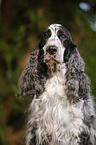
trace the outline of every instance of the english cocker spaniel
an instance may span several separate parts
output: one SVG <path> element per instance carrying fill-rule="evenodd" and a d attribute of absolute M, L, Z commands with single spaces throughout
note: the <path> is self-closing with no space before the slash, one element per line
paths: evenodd
<path fill-rule="evenodd" d="M 96 145 L 96 117 L 94 107 L 93 98 L 91 94 L 90 87 L 90 81 L 84 70 L 84 62 L 79 53 L 77 48 L 75 44 L 73 44 L 71 36 L 68 30 L 59 24 L 51 24 L 46 30 L 43 35 L 39 44 L 32 52 L 26 67 L 20 78 L 20 90 L 19 96 L 32 96 L 32 102 L 30 105 L 29 110 L 28 125 L 28 129 L 26 137 L 26 145 Z"/>

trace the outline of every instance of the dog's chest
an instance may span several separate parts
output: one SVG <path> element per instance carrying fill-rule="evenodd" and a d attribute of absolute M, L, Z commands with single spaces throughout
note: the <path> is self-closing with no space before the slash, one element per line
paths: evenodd
<path fill-rule="evenodd" d="M 44 112 L 44 117 L 46 120 L 48 125 L 49 121 L 51 123 L 50 130 L 51 128 L 51 127 L 54 128 L 54 131 L 59 128 L 62 127 L 66 128 L 67 126 L 67 130 L 69 127 L 69 130 L 73 130 L 74 133 L 76 133 L 78 132 L 78 128 L 81 123 L 82 114 L 81 110 L 82 106 L 82 102 L 80 102 L 76 104 L 70 104 L 65 93 L 65 80 L 64 76 L 63 79 L 58 76 L 54 76 L 46 85 L 46 89 L 44 93 L 43 93 L 41 97 L 42 99 L 42 103 L 45 103 L 42 106 L 45 111 Z"/>
<path fill-rule="evenodd" d="M 33 114 L 35 114 L 35 118 L 34 118 L 37 124 L 37 131 L 36 131 L 39 142 L 40 142 L 40 136 L 42 136 L 44 140 L 48 134 L 48 136 L 52 136 L 53 140 L 57 140 L 63 143 L 67 143 L 68 137 L 70 141 L 73 135 L 73 144 L 77 142 L 76 141 L 75 137 L 78 136 L 78 133 L 82 124 L 82 106 L 82 102 L 80 102 L 77 104 L 70 104 L 67 99 L 67 97 L 65 93 L 65 80 L 64 76 L 62 76 L 60 78 L 59 73 L 58 75 L 54 75 L 50 80 L 48 80 L 45 86 L 45 91 L 40 97 L 39 95 L 39 99 L 35 99 L 33 105 L 34 110 L 35 110 Z M 63 77 L 63 79 L 61 78 Z"/>

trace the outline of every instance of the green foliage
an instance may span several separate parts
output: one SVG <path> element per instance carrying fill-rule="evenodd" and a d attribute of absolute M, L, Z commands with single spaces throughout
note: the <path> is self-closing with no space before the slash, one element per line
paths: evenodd
<path fill-rule="evenodd" d="M 7 145 L 5 131 L 4 133 L 4 129 L 0 124 L 0 144 L 5 145 Z"/>

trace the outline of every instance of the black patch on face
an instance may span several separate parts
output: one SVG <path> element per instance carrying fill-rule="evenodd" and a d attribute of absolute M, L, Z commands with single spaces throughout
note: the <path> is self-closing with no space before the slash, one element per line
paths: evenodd
<path fill-rule="evenodd" d="M 74 54 L 75 52 L 76 45 L 71 42 L 67 42 L 67 44 L 65 48 L 64 57 L 64 61 L 65 63 L 68 62 L 68 61 L 71 56 L 71 54 Z"/>
<path fill-rule="evenodd" d="M 40 78 L 47 77 L 47 66 L 44 62 L 44 50 L 43 49 L 39 49 L 38 61 L 37 68 L 37 73 Z"/>
<path fill-rule="evenodd" d="M 65 27 L 61 26 L 60 25 L 60 30 L 62 30 L 64 34 L 67 38 L 68 40 L 69 38 L 72 42 L 72 39 L 70 33 Z"/>
<path fill-rule="evenodd" d="M 58 38 L 60 39 L 62 43 L 65 48 L 67 47 L 68 39 L 63 30 L 60 29 L 57 33 Z"/>
<path fill-rule="evenodd" d="M 61 40 L 62 44 L 65 48 L 64 57 L 64 62 L 66 63 L 69 59 L 72 53 L 74 53 L 74 52 L 76 45 L 72 43 L 72 39 L 70 34 L 68 30 L 65 28 L 61 26 L 60 25 L 61 30 L 60 28 L 59 31 L 57 33 L 58 38 Z"/>
<path fill-rule="evenodd" d="M 67 39 L 67 38 L 63 31 L 60 29 L 57 33 L 58 38 L 62 41 L 63 40 Z"/>
<path fill-rule="evenodd" d="M 40 78 L 47 77 L 47 66 L 44 62 L 44 50 L 42 49 L 46 43 L 46 42 L 51 36 L 51 30 L 49 29 L 47 29 L 43 34 L 41 38 L 41 40 L 39 44 L 39 49 L 38 62 L 37 69 L 37 73 Z"/>
<path fill-rule="evenodd" d="M 51 30 L 49 29 L 47 29 L 43 34 L 41 38 L 41 40 L 39 44 L 39 48 L 41 48 L 42 49 L 46 43 L 47 40 L 49 40 L 47 39 L 51 37 Z"/>

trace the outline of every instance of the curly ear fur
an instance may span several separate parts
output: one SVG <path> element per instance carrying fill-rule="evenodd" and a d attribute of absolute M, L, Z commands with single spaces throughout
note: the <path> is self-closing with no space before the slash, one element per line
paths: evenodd
<path fill-rule="evenodd" d="M 67 81 L 66 82 L 67 90 L 66 88 L 66 93 L 70 101 L 74 100 L 75 101 L 82 98 L 84 99 L 88 97 L 88 95 L 90 92 L 90 81 L 86 74 L 84 70 L 85 69 L 85 65 L 83 60 L 80 55 L 76 46 L 72 44 L 72 48 L 69 49 L 67 54 L 66 57 L 67 59 L 68 57 L 66 64 L 67 69 L 66 76 Z"/>
<path fill-rule="evenodd" d="M 39 46 L 37 46 L 32 52 L 29 59 L 26 67 L 20 78 L 19 82 L 20 90 L 21 90 L 19 94 L 19 96 L 32 96 L 36 94 L 37 97 L 44 89 L 44 83 L 46 80 L 46 73 L 44 74 L 45 73 L 40 73 L 44 71 L 44 67 L 43 69 L 44 65 L 42 61 L 41 63 L 39 57 L 41 56 Z M 38 71 L 42 70 L 41 71 L 41 72 Z"/>
<path fill-rule="evenodd" d="M 74 44 L 74 48 L 70 49 L 67 55 L 69 58 L 66 63 L 67 70 L 66 75 L 66 93 L 67 97 L 71 103 L 75 103 L 80 101 L 78 100 L 82 100 L 83 102 L 83 106 L 82 110 L 83 114 L 83 124 L 82 131 L 79 135 L 80 139 L 79 145 L 84 144 L 84 145 L 91 144 L 89 145 L 96 143 L 96 117 L 95 112 L 93 99 L 91 95 L 90 84 L 90 80 L 86 74 L 85 71 L 85 65 L 83 60 L 80 55 L 76 46 Z M 70 55 L 70 57 L 69 57 L 68 55 Z M 91 131 L 90 129 L 91 127 Z"/>

